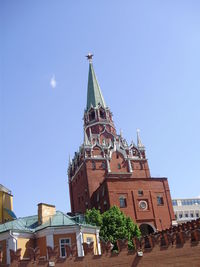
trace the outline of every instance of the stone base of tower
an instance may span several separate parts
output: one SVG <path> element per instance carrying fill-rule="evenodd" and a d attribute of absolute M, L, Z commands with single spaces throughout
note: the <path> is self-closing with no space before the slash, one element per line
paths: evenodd
<path fill-rule="evenodd" d="M 140 227 L 143 234 L 150 234 L 151 232 L 160 231 L 167 228 L 171 227 L 173 219 L 175 220 L 171 199 L 167 178 L 159 178 L 133 179 L 125 177 L 124 178 L 117 176 L 110 177 L 106 177 L 102 184 L 99 187 L 93 194 L 91 200 L 92 206 L 104 212 L 112 206 L 118 206 L 126 215 L 131 217 Z"/>

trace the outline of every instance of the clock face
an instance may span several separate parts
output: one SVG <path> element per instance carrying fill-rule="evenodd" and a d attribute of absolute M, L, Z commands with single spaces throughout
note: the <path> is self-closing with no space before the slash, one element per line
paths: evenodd
<path fill-rule="evenodd" d="M 139 208 L 143 210 L 146 210 L 148 207 L 147 202 L 143 200 L 142 199 L 139 203 Z"/>

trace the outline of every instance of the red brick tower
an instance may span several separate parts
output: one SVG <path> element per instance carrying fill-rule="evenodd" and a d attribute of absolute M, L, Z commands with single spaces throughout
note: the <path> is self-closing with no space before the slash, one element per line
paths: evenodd
<path fill-rule="evenodd" d="M 84 113 L 84 141 L 78 152 L 76 152 L 72 162 L 69 163 L 68 173 L 71 205 L 71 209 L 73 213 L 84 213 L 87 208 L 95 207 L 99 209 L 103 212 L 113 205 L 119 206 L 124 213 L 129 216 L 140 225 L 141 230 L 145 233 L 151 232 L 157 229 L 160 230 L 170 227 L 174 219 L 174 215 L 170 193 L 167 178 L 151 178 L 148 164 L 145 153 L 145 148 L 141 141 L 138 130 L 137 133 L 137 145 L 133 143 L 129 145 L 120 133 L 118 136 L 112 119 L 112 114 L 110 110 L 106 105 L 97 80 L 93 67 L 91 54 L 88 55 L 89 63 L 88 90 L 87 95 L 87 106 Z"/>

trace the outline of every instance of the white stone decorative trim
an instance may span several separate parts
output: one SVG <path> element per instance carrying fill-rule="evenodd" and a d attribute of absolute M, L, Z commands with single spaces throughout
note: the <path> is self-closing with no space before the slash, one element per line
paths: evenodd
<path fill-rule="evenodd" d="M 79 227 L 80 226 L 76 225 L 74 226 L 70 226 L 70 227 L 68 226 L 56 228 L 57 227 L 51 227 L 41 230 L 36 233 L 36 238 L 41 237 L 49 235 L 64 234 L 71 233 L 75 233 Z"/>
<path fill-rule="evenodd" d="M 54 246 L 54 241 L 53 234 L 49 234 L 51 235 L 46 235 L 46 245 L 52 248 L 53 250 Z"/>
<path fill-rule="evenodd" d="M 16 251 L 17 249 L 17 241 L 14 237 L 10 236 L 6 241 L 6 250 L 7 260 L 7 264 L 10 264 L 11 263 L 10 254 L 10 249 Z"/>
<path fill-rule="evenodd" d="M 73 176 L 68 180 L 71 180 L 72 181 L 77 173 L 80 169 L 84 163 L 86 161 L 84 160 L 78 168 L 75 173 L 74 176 Z"/>
<path fill-rule="evenodd" d="M 97 233 L 95 232 L 99 230 L 95 228 L 84 227 L 86 226 L 81 226 L 81 232 L 84 233 L 95 234 Z"/>
<path fill-rule="evenodd" d="M 82 246 L 83 242 L 83 235 L 81 231 L 80 230 L 76 232 L 76 238 L 77 248 L 78 256 L 80 257 L 84 256 L 83 244 Z"/>
<path fill-rule="evenodd" d="M 98 251 L 98 255 L 101 255 L 101 248 L 99 235 L 99 231 L 97 229 L 96 234 L 97 245 Z"/>
<path fill-rule="evenodd" d="M 17 238 L 33 238 L 34 237 L 34 233 L 30 233 L 16 232 L 12 232 L 12 235 Z"/>
<path fill-rule="evenodd" d="M 5 232 L 5 233 L 0 234 L 0 241 L 8 239 L 10 235 L 9 236 L 9 232 Z"/>
<path fill-rule="evenodd" d="M 129 158 L 128 161 L 129 172 L 132 173 L 133 171 L 130 160 Z"/>

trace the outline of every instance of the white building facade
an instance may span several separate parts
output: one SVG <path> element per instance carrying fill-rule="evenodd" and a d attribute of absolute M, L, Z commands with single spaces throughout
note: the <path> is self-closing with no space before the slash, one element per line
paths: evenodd
<path fill-rule="evenodd" d="M 182 223 L 200 218 L 200 198 L 192 198 L 188 199 L 173 199 L 172 202 L 175 215 L 177 223 Z"/>

